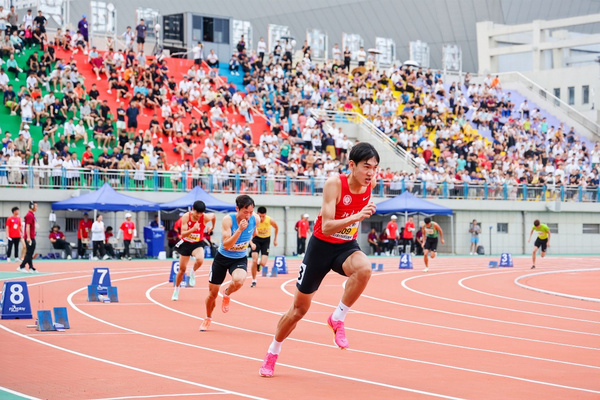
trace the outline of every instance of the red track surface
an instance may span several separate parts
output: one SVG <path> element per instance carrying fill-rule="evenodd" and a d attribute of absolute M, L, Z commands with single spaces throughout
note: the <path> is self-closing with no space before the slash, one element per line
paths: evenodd
<path fill-rule="evenodd" d="M 314 298 L 312 309 L 285 343 L 273 379 L 261 378 L 257 373 L 280 316 L 291 303 L 299 260 L 289 259 L 291 274 L 260 279 L 257 289 L 246 286 L 232 296 L 231 312 L 222 315 L 219 300 L 209 332 L 199 332 L 207 288 L 208 261 L 202 269 L 196 288 L 182 288 L 179 302 L 171 302 L 172 286 L 167 282 L 170 261 L 54 262 L 36 263 L 43 274 L 26 276 L 33 310 L 67 306 L 71 329 L 65 332 L 39 332 L 26 326 L 33 320 L 0 320 L 0 386 L 37 398 L 69 400 L 121 398 L 260 399 L 519 399 L 600 399 L 600 303 L 541 293 L 518 286 L 514 281 L 521 276 L 551 271 L 569 271 L 528 277 L 519 282 L 535 288 L 598 298 L 599 258 L 545 258 L 533 272 L 526 258 L 516 258 L 517 267 L 500 269 L 486 269 L 487 258 L 436 258 L 429 273 L 422 273 L 422 259 L 416 257 L 414 270 L 397 270 L 397 258 L 373 260 L 384 263 L 384 272 L 374 272 L 366 292 L 346 319 L 350 349 L 342 352 L 333 345 L 326 319 L 338 302 L 345 279 L 331 272 Z M 94 266 L 109 266 L 113 285 L 118 287 L 120 303 L 87 303 L 86 290 Z M 14 271 L 14 263 L 1 265 L 0 271 Z"/>

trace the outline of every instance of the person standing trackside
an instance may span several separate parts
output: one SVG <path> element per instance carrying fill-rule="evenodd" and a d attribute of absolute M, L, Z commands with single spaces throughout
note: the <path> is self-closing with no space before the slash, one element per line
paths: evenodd
<path fill-rule="evenodd" d="M 306 250 L 306 242 L 310 230 L 309 215 L 304 213 L 302 217 L 296 224 L 295 229 L 297 232 L 297 249 L 296 254 L 299 256 L 304 254 Z"/>
<path fill-rule="evenodd" d="M 256 280 L 257 272 L 262 267 L 266 266 L 268 259 L 271 237 L 271 228 L 274 228 L 275 232 L 273 245 L 277 246 L 278 225 L 271 217 L 266 214 L 267 210 L 263 205 L 257 209 L 259 220 L 257 227 L 257 235 L 252 239 L 251 250 L 252 263 L 251 270 L 252 280 L 251 287 L 255 287 L 257 282 Z M 260 262 L 258 262 L 259 253 L 260 251 Z"/>
<path fill-rule="evenodd" d="M 536 231 L 538 235 L 537 239 L 534 243 L 534 249 L 532 255 L 532 265 L 531 269 L 535 268 L 537 250 L 541 248 L 541 258 L 545 257 L 546 251 L 550 245 L 550 241 L 551 233 L 549 227 L 545 224 L 540 223 L 539 219 L 534 220 L 534 225 L 531 231 L 529 236 L 528 243 L 530 242 L 533 232 Z"/>
<path fill-rule="evenodd" d="M 477 222 L 475 218 L 470 225 L 469 230 L 470 235 L 471 233 L 470 255 L 472 255 L 477 254 L 477 250 L 479 239 L 479 235 L 481 232 L 481 228 Z"/>
<path fill-rule="evenodd" d="M 225 278 L 228 271 L 231 276 L 231 281 L 223 293 L 222 312 L 226 314 L 229 310 L 230 296 L 242 287 L 247 275 L 247 249 L 256 233 L 256 228 L 259 222 L 259 217 L 254 212 L 254 201 L 250 196 L 241 195 L 236 198 L 236 212 L 228 214 L 222 219 L 222 241 L 213 261 L 209 278 L 209 293 L 205 301 L 206 309 L 206 317 L 200 326 L 200 331 L 206 331 L 210 325 L 220 287 Z"/>
<path fill-rule="evenodd" d="M 122 223 L 116 238 L 120 238 L 121 234 L 123 235 L 124 251 L 123 255 L 120 259 L 126 259 L 131 260 L 130 249 L 131 242 L 133 238 L 137 237 L 137 232 L 135 224 L 132 220 L 132 213 L 126 213 L 125 216 L 126 220 Z"/>
<path fill-rule="evenodd" d="M 97 261 L 100 257 L 105 261 L 108 257 L 105 253 L 104 240 L 105 242 L 105 229 L 102 215 L 97 215 L 96 220 L 92 225 L 91 232 L 92 232 L 93 254 L 93 259 Z"/>
<path fill-rule="evenodd" d="M 216 218 L 215 213 L 206 213 L 206 207 L 204 202 L 198 200 L 193 203 L 192 210 L 181 217 L 177 222 L 181 221 L 180 239 L 175 246 L 174 250 L 180 254 L 179 270 L 175 279 L 175 288 L 171 300 L 177 302 L 179 294 L 179 288 L 185 274 L 190 257 L 193 256 L 196 260 L 190 275 L 189 282 L 190 287 L 195 286 L 195 273 L 203 264 L 205 255 L 204 250 L 205 243 L 204 238 L 214 230 Z M 210 226 L 207 232 L 204 231 L 210 221 Z"/>
<path fill-rule="evenodd" d="M 77 245 L 78 251 L 78 258 L 82 258 L 85 256 L 85 252 L 84 243 L 86 246 L 90 241 L 90 234 L 93 222 L 93 221 L 88 218 L 88 212 L 84 212 L 83 219 L 79 221 L 77 237 L 78 239 Z"/>
<path fill-rule="evenodd" d="M 11 251 L 14 246 L 14 251 L 15 261 L 19 261 L 19 246 L 21 241 L 22 233 L 22 228 L 21 219 L 19 215 L 19 207 L 13 207 L 11 211 L 12 211 L 12 216 L 7 218 L 6 225 L 6 235 L 8 243 L 7 250 L 7 261 L 11 263 Z"/>
<path fill-rule="evenodd" d="M 397 216 L 392 214 L 390 221 L 387 223 L 385 232 L 388 241 L 387 244 L 387 248 L 385 249 L 386 255 L 392 255 L 393 250 L 397 243 L 398 233 Z"/>
<path fill-rule="evenodd" d="M 147 31 L 147 27 L 145 24 L 144 19 L 140 19 L 140 20 L 139 24 L 135 27 L 137 37 L 136 42 L 137 40 L 138 48 L 138 52 L 142 52 L 144 49 L 144 45 Z"/>
<path fill-rule="evenodd" d="M 349 174 L 335 174 L 328 178 L 323 189 L 323 204 L 315 222 L 314 231 L 307 248 L 306 254 L 300 266 L 293 303 L 279 321 L 274 336 L 258 374 L 264 377 L 272 377 L 277 359 L 283 342 L 295 328 L 297 324 L 309 310 L 313 297 L 326 275 L 332 270 L 343 276 L 347 276 L 341 301 L 327 321 L 334 334 L 334 343 L 342 349 L 348 348 L 349 344 L 346 338 L 344 320 L 351 307 L 359 298 L 366 287 L 371 275 L 371 266 L 366 254 L 362 252 L 356 239 L 358 235 L 360 222 L 372 216 L 377 207 L 371 200 L 371 191 L 374 184 L 380 159 L 376 150 L 370 143 L 362 142 L 352 148 L 349 158 Z"/>
<path fill-rule="evenodd" d="M 36 246 L 36 222 L 35 213 L 37 210 L 37 203 L 33 201 L 29 203 L 29 210 L 24 219 L 25 224 L 23 237 L 25 241 L 26 253 L 20 266 L 17 270 L 20 272 L 26 272 L 25 266 L 28 265 L 30 273 L 36 273 L 37 271 L 33 265 L 33 257 Z"/>
<path fill-rule="evenodd" d="M 435 258 L 437 253 L 438 234 L 442 244 L 446 243 L 443 238 L 443 232 L 440 226 L 436 222 L 432 222 L 430 217 L 426 217 L 424 220 L 424 224 L 422 227 L 422 239 L 421 243 L 423 248 L 424 253 L 423 251 L 425 266 L 424 272 L 428 272 L 428 258 L 431 253 L 431 259 Z"/>
<path fill-rule="evenodd" d="M 413 253 L 414 255 L 414 240 L 413 236 L 415 231 L 415 226 L 413 218 L 413 216 L 409 216 L 407 221 L 406 221 L 402 235 L 402 237 L 404 244 L 409 246 L 408 253 Z"/>

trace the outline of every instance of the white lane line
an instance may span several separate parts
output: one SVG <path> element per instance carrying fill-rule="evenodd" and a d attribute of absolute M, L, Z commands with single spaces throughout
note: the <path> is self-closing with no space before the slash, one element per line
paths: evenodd
<path fill-rule="evenodd" d="M 268 400 L 264 398 L 225 389 L 199 383 L 143 369 L 101 358 L 93 356 L 66 348 L 51 344 L 24 334 L 15 331 L 1 324 L 0 328 L 15 335 L 35 342 L 46 346 L 72 354 L 93 360 L 139 372 L 158 377 L 203 388 L 247 398 L 259 400 Z M 87 286 L 73 292 L 68 296 L 67 300 L 71 307 L 82 314 L 96 320 L 101 321 L 100 319 L 93 317 L 82 311 L 73 303 L 72 298 L 77 293 L 86 290 Z M 126 280 L 159 275 L 160 274 L 149 274 L 149 275 L 129 277 L 115 280 L 116 281 Z M 105 324 L 120 328 L 133 333 L 139 333 L 135 331 L 119 327 L 116 325 L 105 322 Z"/>
<path fill-rule="evenodd" d="M 225 395 L 229 393 L 209 393 L 203 392 L 201 393 L 183 393 L 171 394 L 157 395 L 159 394 L 154 395 L 142 396 L 133 396 L 113 397 L 109 398 L 89 399 L 87 400 L 116 400 L 139 399 L 154 399 L 164 397 L 174 397 L 197 396 L 204 396 Z"/>
<path fill-rule="evenodd" d="M 163 341 L 202 350 L 254 361 L 258 363 L 262 361 L 261 359 L 244 355 L 201 346 L 150 334 L 121 326 L 99 318 L 89 314 L 78 308 L 72 301 L 72 297 L 79 292 L 87 289 L 81 288 L 71 293 L 68 297 L 69 304 L 79 313 L 99 322 L 113 327 L 144 336 Z M 291 368 L 341 379 L 343 379 L 407 392 L 422 394 L 444 399 L 455 400 L 466 400 L 466 399 L 430 392 L 378 382 L 321 371 L 279 363 L 278 366 L 287 366 Z M 146 295 L 150 301 L 154 301 L 150 296 L 151 291 L 155 288 L 168 283 L 159 283 L 146 291 Z M 244 329 L 244 331 L 258 333 L 270 336 L 271 334 Z M 199 317 L 181 312 L 178 313 L 186 315 L 196 319 L 202 319 Z M 143 277 L 141 275 L 136 277 L 124 278 L 123 280 Z M 209 386 L 197 384 L 197 385 L 217 390 Z M 238 394 L 234 392 L 218 389 L 229 393 Z M 164 308 L 174 311 L 178 311 L 165 306 Z M 315 344 L 325 346 L 318 343 L 306 342 Z M 234 329 L 239 329 L 238 327 L 230 326 Z M 223 324 L 218 324 L 222 326 L 228 326 Z M 383 356 L 390 357 L 389 355 L 381 355 Z M 159 302 L 155 304 L 161 305 Z M 364 352 L 368 354 L 374 353 Z M 326 346 L 331 348 L 331 345 Z"/>
<path fill-rule="evenodd" d="M 512 339 L 561 346 L 584 349 L 587 350 L 600 350 L 599 348 L 564 343 L 547 341 L 522 337 L 513 336 L 493 333 L 459 328 L 452 327 L 398 318 L 364 312 L 354 309 L 349 312 L 366 315 L 398 322 L 406 323 L 430 327 L 462 332 L 478 334 L 488 336 Z M 382 335 L 390 337 L 396 337 L 401 338 L 400 336 L 386 335 L 380 333 L 345 327 L 345 331 L 350 331 L 348 330 L 378 335 Z M 361 297 L 369 298 L 381 302 L 403 305 L 406 305 L 402 303 L 399 303 L 384 299 L 374 297 L 362 294 Z M 283 283 L 280 289 L 291 297 L 295 296 L 285 288 L 285 285 L 295 281 L 295 279 Z M 317 304 L 333 308 L 337 306 L 312 300 L 312 304 Z M 252 308 L 261 309 L 253 306 L 247 306 Z M 280 315 L 283 313 L 277 313 Z"/>
<path fill-rule="evenodd" d="M 507 375 L 449 365 L 397 356 L 349 348 L 347 351 L 376 356 L 397 360 L 412 362 L 474 373 L 493 376 L 500 377 L 544 385 L 595 393 L 600 393 L 600 391 L 594 391 L 590 389 L 580 388 L 562 385 L 553 383 L 534 380 Z M 188 317 L 201 320 L 202 318 L 174 309 L 156 301 L 151 297 L 151 293 L 159 284 L 147 290 L 147 297 L 161 307 Z M 277 365 L 330 376 L 334 376 L 352 380 L 358 379 L 349 377 L 333 375 L 329 373 L 288 364 L 278 363 Z M 215 323 L 213 319 L 212 324 L 243 331 L 272 337 L 273 334 L 221 323 Z M 331 345 L 288 337 L 285 341 L 292 341 L 319 346 L 328 347 L 333 347 Z M 208 351 L 235 356 L 247 359 L 251 358 L 237 354 L 209 348 Z M 243 303 L 236 302 L 250 308 L 269 313 L 282 315 L 279 313 L 253 306 L 249 306 Z M 398 336 L 379 333 L 366 331 L 354 330 L 357 331 L 395 338 Z M 285 284 L 296 281 L 294 279 L 281 284 L 282 291 L 289 293 L 285 288 Z M 303 319 L 305 321 L 321 325 L 325 325 L 324 323 Z M 581 365 L 585 367 L 598 368 L 593 366 Z M 326 306 L 335 307 L 322 303 L 318 303 Z M 199 347 L 194 345 L 184 344 L 188 346 Z M 361 314 L 371 315 L 366 312 Z M 372 383 L 378 385 L 380 383 Z"/>
<path fill-rule="evenodd" d="M 405 305 L 409 307 L 447 314 L 488 321 L 520 326 L 556 331 L 570 333 L 593 336 L 600 336 L 600 333 L 584 332 L 551 327 L 547 326 L 529 324 L 509 321 L 482 317 L 465 314 L 455 313 L 438 309 L 434 309 L 411 305 Z M 422 278 L 425 276 L 414 276 L 403 280 L 401 284 L 406 289 L 414 293 L 424 296 L 452 302 L 488 308 L 493 308 L 517 312 L 525 312 L 511 309 L 506 309 L 499 307 L 486 305 L 439 296 L 427 293 L 408 287 L 407 282 L 413 280 Z M 530 312 L 526 312 L 530 314 L 549 317 L 548 315 Z M 445 272 L 444 274 L 453 272 Z M 402 303 L 398 303 L 397 304 L 402 305 Z"/>
<path fill-rule="evenodd" d="M 558 296 L 565 297 L 578 300 L 582 300 L 594 302 L 600 302 L 600 298 L 595 298 L 580 296 L 572 295 L 564 293 L 547 290 L 533 287 L 533 286 L 526 285 L 519 282 L 522 279 L 530 277 L 548 274 L 570 272 L 596 271 L 600 270 L 600 269 L 594 268 L 592 269 L 566 270 L 567 271 L 547 271 L 534 273 L 526 275 L 516 278 L 514 282 L 521 287 L 534 291 Z"/>
<path fill-rule="evenodd" d="M 472 276 L 463 278 L 458 282 L 460 286 L 467 290 L 475 292 L 481 294 L 498 298 L 510 300 L 520 302 L 534 304 L 567 309 L 580 311 L 584 311 L 594 313 L 600 313 L 600 310 L 596 310 L 588 308 L 575 307 L 571 306 L 543 302 L 528 300 L 505 296 L 500 295 L 488 292 L 481 291 L 468 286 L 464 282 L 473 278 L 484 277 L 490 275 L 494 275 L 492 272 L 487 274 L 476 275 Z M 572 272 L 570 271 L 563 271 L 566 272 Z"/>

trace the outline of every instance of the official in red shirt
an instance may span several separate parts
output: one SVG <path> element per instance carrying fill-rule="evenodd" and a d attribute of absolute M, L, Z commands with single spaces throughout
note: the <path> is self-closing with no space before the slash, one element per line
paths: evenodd
<path fill-rule="evenodd" d="M 71 260 L 72 249 L 69 243 L 65 240 L 65 236 L 60 230 L 60 226 L 54 225 L 49 235 L 49 239 L 52 244 L 54 249 L 66 250 L 66 258 Z"/>
<path fill-rule="evenodd" d="M 23 238 L 25 239 L 26 249 L 26 253 L 20 266 L 17 271 L 23 272 L 27 272 L 25 266 L 28 265 L 30 273 L 34 273 L 38 271 L 33 267 L 33 258 L 35 250 L 36 244 L 36 222 L 35 213 L 37 210 L 37 203 L 32 201 L 29 205 L 29 210 L 27 214 L 24 219 L 25 223 L 24 234 Z"/>
<path fill-rule="evenodd" d="M 397 243 L 396 241 L 398 237 L 398 227 L 396 222 L 397 218 L 397 215 L 392 215 L 390 220 L 386 226 L 386 231 L 385 229 L 387 240 L 388 240 L 387 245 L 386 253 L 387 255 L 391 254 L 392 250 L 393 250 Z"/>
<path fill-rule="evenodd" d="M 118 236 L 123 235 L 124 247 L 124 253 L 122 259 L 126 257 L 129 260 L 131 260 L 130 252 L 129 250 L 131 242 L 135 236 L 137 238 L 137 232 L 135 227 L 135 223 L 131 219 L 133 214 L 127 213 L 125 214 L 126 220 L 121 224 Z"/>
<path fill-rule="evenodd" d="M 78 240 L 77 244 L 78 248 L 78 254 L 79 258 L 84 258 L 85 254 L 84 242 L 86 246 L 90 241 L 90 234 L 93 222 L 92 220 L 88 218 L 88 213 L 84 211 L 83 219 L 79 221 L 78 230 L 77 236 Z"/>
<path fill-rule="evenodd" d="M 12 216 L 7 218 L 6 225 L 6 235 L 8 243 L 7 258 L 10 263 L 11 259 L 10 257 L 12 248 L 14 247 L 14 251 L 15 261 L 18 260 L 18 256 L 19 246 L 21 240 L 22 234 L 22 229 L 21 220 L 19 214 L 19 207 L 13 207 L 11 211 L 12 211 Z"/>
<path fill-rule="evenodd" d="M 295 229 L 297 232 L 297 250 L 296 254 L 301 255 L 305 253 L 306 247 L 306 240 L 308 236 L 308 233 L 310 229 L 309 216 L 308 214 L 304 214 L 300 220 L 296 224 Z"/>
<path fill-rule="evenodd" d="M 414 238 L 413 233 L 415 230 L 415 225 L 412 216 L 409 216 L 407 221 L 405 224 L 403 234 L 404 245 L 409 245 L 409 249 L 408 252 L 411 253 L 414 245 Z"/>

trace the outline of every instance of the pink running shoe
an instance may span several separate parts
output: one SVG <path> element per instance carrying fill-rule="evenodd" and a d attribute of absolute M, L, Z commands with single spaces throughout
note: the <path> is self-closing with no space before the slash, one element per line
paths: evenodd
<path fill-rule="evenodd" d="M 272 377 L 274 373 L 275 364 L 279 355 L 268 352 L 259 371 L 259 375 L 263 377 Z"/>
<path fill-rule="evenodd" d="M 222 311 L 223 313 L 227 313 L 229 311 L 230 297 L 228 296 L 223 296 L 222 307 Z"/>
<path fill-rule="evenodd" d="M 331 314 L 328 319 L 327 322 L 329 326 L 332 330 L 334 334 L 334 344 L 338 346 L 341 350 L 348 348 L 349 344 L 345 334 L 344 321 L 333 321 Z"/>

